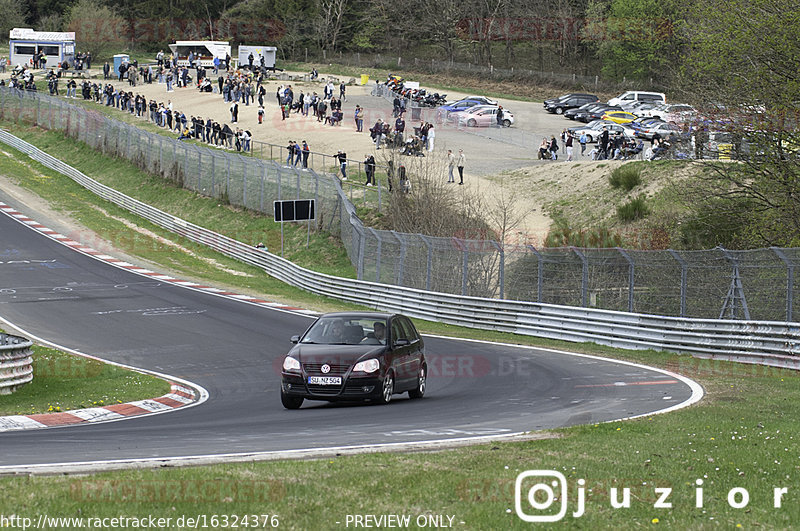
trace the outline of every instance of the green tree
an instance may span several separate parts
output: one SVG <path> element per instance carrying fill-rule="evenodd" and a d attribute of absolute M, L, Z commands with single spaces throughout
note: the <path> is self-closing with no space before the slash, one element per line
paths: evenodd
<path fill-rule="evenodd" d="M 90 52 L 96 61 L 121 50 L 125 44 L 125 36 L 127 32 L 128 26 L 125 20 L 103 4 L 100 0 L 79 0 L 67 10 L 64 17 L 66 31 L 72 31 L 76 33 L 76 47 L 81 51 Z"/>
<path fill-rule="evenodd" d="M 16 27 L 27 27 L 26 20 L 28 13 L 25 7 L 15 0 L 0 0 L 0 13 L 2 13 L 2 17 L 0 17 L 0 40 L 7 42 L 9 38 L 9 34 L 10 30 Z"/>
<path fill-rule="evenodd" d="M 797 129 L 800 112 L 800 11 L 765 0 L 712 0 L 695 6 L 684 30 L 690 43 L 682 84 L 701 101 L 715 102 L 713 120 L 708 122 L 708 129 L 725 129 L 734 140 L 733 156 L 741 163 L 713 163 L 688 192 L 687 199 L 697 218 L 707 225 L 729 216 L 737 222 L 717 222 L 716 226 L 737 226 L 735 244 L 741 247 L 770 245 L 783 246 L 800 246 L 800 136 Z M 713 208 L 716 216 L 706 215 Z"/>
<path fill-rule="evenodd" d="M 680 0 L 592 0 L 587 7 L 587 23 L 583 32 L 583 40 L 594 48 L 602 64 L 602 74 L 606 77 L 619 80 L 626 78 L 630 80 L 666 82 L 674 72 L 681 47 L 681 37 L 675 30 L 677 14 L 681 8 Z"/>

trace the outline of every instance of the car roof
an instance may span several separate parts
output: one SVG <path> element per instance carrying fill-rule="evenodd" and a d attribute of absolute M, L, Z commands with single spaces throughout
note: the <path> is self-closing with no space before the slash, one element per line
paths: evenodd
<path fill-rule="evenodd" d="M 321 315 L 320 318 L 346 318 L 359 317 L 371 319 L 387 319 L 399 314 L 383 312 L 375 312 L 365 311 L 361 312 L 355 311 L 350 311 L 346 312 L 332 312 Z"/>

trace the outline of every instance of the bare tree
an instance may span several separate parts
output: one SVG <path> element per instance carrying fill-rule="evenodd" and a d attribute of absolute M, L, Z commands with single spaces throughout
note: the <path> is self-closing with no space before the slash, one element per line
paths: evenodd
<path fill-rule="evenodd" d="M 319 12 L 315 21 L 315 27 L 317 31 L 318 39 L 320 46 L 323 50 L 335 51 L 338 38 L 341 32 L 348 0 L 321 0 L 319 6 Z"/>

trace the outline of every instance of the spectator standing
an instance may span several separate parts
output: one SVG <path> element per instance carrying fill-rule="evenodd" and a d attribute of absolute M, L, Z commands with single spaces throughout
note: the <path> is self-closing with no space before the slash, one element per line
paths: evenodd
<path fill-rule="evenodd" d="M 376 122 L 373 127 L 370 131 L 373 139 L 375 143 L 376 149 L 380 149 L 380 146 L 383 135 L 383 124 L 382 119 L 379 118 Z"/>
<path fill-rule="evenodd" d="M 403 113 L 400 114 L 395 121 L 395 132 L 399 134 L 400 137 L 399 140 L 402 143 L 404 139 L 404 132 L 406 124 L 403 117 Z"/>
<path fill-rule="evenodd" d="M 460 180 L 459 185 L 463 185 L 463 171 L 465 166 L 466 160 L 463 150 L 459 149 L 459 153 L 456 164 L 459 174 Z"/>
<path fill-rule="evenodd" d="M 110 65 L 107 61 L 104 63 L 103 70 L 103 76 L 104 80 L 109 78 L 110 70 Z"/>
<path fill-rule="evenodd" d="M 428 128 L 427 134 L 428 146 L 428 151 L 433 153 L 434 147 L 435 133 L 433 124 L 428 123 Z"/>
<path fill-rule="evenodd" d="M 406 194 L 410 193 L 411 189 L 411 184 L 408 178 L 404 164 L 400 164 L 398 171 L 398 177 L 400 188 Z"/>
<path fill-rule="evenodd" d="M 502 105 L 498 105 L 498 110 L 496 116 L 497 127 L 502 127 L 503 125 L 503 118 L 504 116 L 503 109 Z"/>
<path fill-rule="evenodd" d="M 573 161 L 573 143 L 574 137 L 572 133 L 566 132 L 566 137 L 565 144 L 567 156 L 567 161 Z"/>
<path fill-rule="evenodd" d="M 356 125 L 356 132 L 363 132 L 363 122 L 364 112 L 360 105 L 356 105 L 354 112 L 354 118 Z"/>
<path fill-rule="evenodd" d="M 238 103 L 234 102 L 230 107 L 231 118 L 231 122 L 233 123 L 237 123 L 238 121 Z"/>
<path fill-rule="evenodd" d="M 365 155 L 365 159 L 364 163 L 367 182 L 366 180 L 365 186 L 373 186 L 374 182 L 375 182 L 374 178 L 375 170 L 376 165 L 374 156 L 370 155 Z"/>
<path fill-rule="evenodd" d="M 345 153 L 339 150 L 335 156 L 335 157 L 339 162 L 340 166 L 340 170 L 342 174 L 342 181 L 347 180 L 346 170 L 347 164 L 347 158 Z"/>
<path fill-rule="evenodd" d="M 584 156 L 585 151 L 588 140 L 586 133 L 582 133 L 579 139 L 579 142 L 581 146 L 581 151 L 579 155 Z"/>
<path fill-rule="evenodd" d="M 598 157 L 599 159 L 604 160 L 608 158 L 609 134 L 608 127 L 604 126 L 602 132 L 600 136 L 600 147 Z"/>
<path fill-rule="evenodd" d="M 552 135 L 551 138 L 549 145 L 549 150 L 551 154 L 551 159 L 553 160 L 557 160 L 558 152 L 559 147 L 556 139 L 554 135 Z"/>
<path fill-rule="evenodd" d="M 339 99 L 346 102 L 346 86 L 344 82 L 341 82 L 339 87 L 340 95 L 339 94 Z"/>
<path fill-rule="evenodd" d="M 293 165 L 294 158 L 295 152 L 295 143 L 293 140 L 288 143 L 287 150 L 288 154 L 286 160 L 286 165 L 287 167 Z"/>
<path fill-rule="evenodd" d="M 308 167 L 308 160 L 310 152 L 310 149 L 306 141 L 307 140 L 303 140 L 302 149 L 302 161 L 303 169 L 307 169 Z"/>
<path fill-rule="evenodd" d="M 262 124 L 265 111 L 263 106 L 260 106 L 258 110 L 258 124 Z"/>
<path fill-rule="evenodd" d="M 454 172 L 456 159 L 454 154 L 453 154 L 452 150 L 448 149 L 447 155 L 448 165 L 448 183 L 454 183 Z"/>

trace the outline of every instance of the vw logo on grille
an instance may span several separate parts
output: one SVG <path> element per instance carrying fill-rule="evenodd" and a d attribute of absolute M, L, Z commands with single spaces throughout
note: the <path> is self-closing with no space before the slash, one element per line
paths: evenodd
<path fill-rule="evenodd" d="M 321 372 L 324 374 L 326 374 L 330 372 L 330 366 L 327 364 L 323 364 L 321 368 Z"/>

